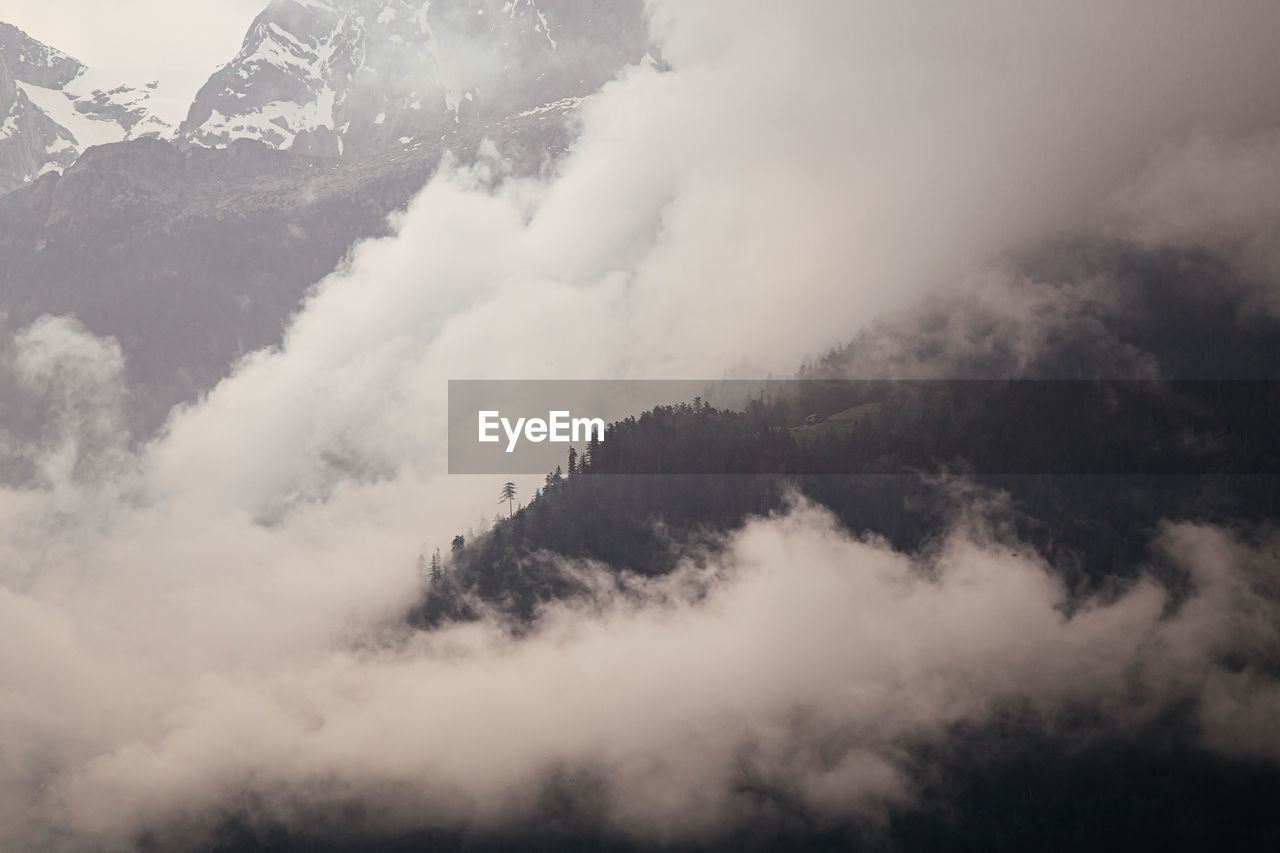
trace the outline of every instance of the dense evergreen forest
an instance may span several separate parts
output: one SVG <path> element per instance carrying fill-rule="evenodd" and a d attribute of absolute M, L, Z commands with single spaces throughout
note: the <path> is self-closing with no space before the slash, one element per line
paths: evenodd
<path fill-rule="evenodd" d="M 468 594 L 529 619 L 539 602 L 574 594 L 574 581 L 556 568 L 560 557 L 595 560 L 620 570 L 649 574 L 666 573 L 684 556 L 752 516 L 776 512 L 793 492 L 829 508 L 853 534 L 877 534 L 901 550 L 915 550 L 946 530 L 956 511 L 956 489 L 978 487 L 1010 496 L 1012 530 L 1043 553 L 1075 590 L 1082 592 L 1143 565 L 1146 544 L 1160 519 L 1263 523 L 1280 515 L 1280 385 L 1267 382 L 803 382 L 781 383 L 739 412 L 716 409 L 699 400 L 657 408 L 609 425 L 603 441 L 594 441 L 579 455 L 575 449 L 521 510 L 468 542 L 462 535 L 453 541 L 446 574 L 439 571 L 413 621 L 423 626 L 466 616 Z"/>

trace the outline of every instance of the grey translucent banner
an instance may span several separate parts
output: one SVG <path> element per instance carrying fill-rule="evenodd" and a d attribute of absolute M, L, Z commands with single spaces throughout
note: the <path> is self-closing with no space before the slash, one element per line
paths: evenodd
<path fill-rule="evenodd" d="M 957 381 L 695 380 L 456 380 L 449 383 L 449 472 L 455 474 L 545 474 L 559 467 L 567 474 L 572 456 L 587 474 L 754 474 L 777 475 L 962 473 L 967 474 L 1280 474 L 1280 383 L 1268 381 L 961 380 Z"/>

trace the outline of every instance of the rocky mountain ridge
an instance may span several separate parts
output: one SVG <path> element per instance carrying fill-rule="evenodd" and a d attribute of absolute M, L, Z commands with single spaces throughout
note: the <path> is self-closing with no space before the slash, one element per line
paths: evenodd
<path fill-rule="evenodd" d="M 171 139 L 181 146 L 220 148 L 245 138 L 279 149 L 320 156 L 359 156 L 445 143 L 483 127 L 536 113 L 543 122 L 560 119 L 626 66 L 640 62 L 661 63 L 650 38 L 642 0 L 273 0 L 250 24 L 240 51 L 201 86 L 179 127 L 157 116 L 152 99 L 156 81 L 140 87 L 106 83 L 79 61 L 7 24 L 0 24 L 0 192 L 7 192 L 48 172 L 65 170 L 90 146 L 149 136 Z"/>

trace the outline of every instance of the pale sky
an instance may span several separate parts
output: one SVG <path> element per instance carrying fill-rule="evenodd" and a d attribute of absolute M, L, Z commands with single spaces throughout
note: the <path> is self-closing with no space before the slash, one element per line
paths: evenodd
<path fill-rule="evenodd" d="M 168 71 L 207 75 L 232 58 L 254 16 L 267 5 L 267 0 L 75 0 L 5 0 L 0 5 L 0 19 L 27 31 L 30 35 L 77 58 L 94 68 L 139 72 L 156 76 Z"/>

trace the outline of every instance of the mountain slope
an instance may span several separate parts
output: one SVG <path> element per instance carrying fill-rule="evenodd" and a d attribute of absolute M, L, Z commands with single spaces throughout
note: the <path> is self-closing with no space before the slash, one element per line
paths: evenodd
<path fill-rule="evenodd" d="M 225 376 L 234 359 L 256 348 L 279 344 L 284 326 L 310 286 L 333 270 L 356 241 L 389 233 L 388 213 L 405 207 L 436 169 L 445 150 L 440 142 L 375 155 L 326 158 L 274 150 L 260 142 L 242 140 L 224 149 L 183 148 L 168 140 L 140 139 L 93 148 L 62 174 L 48 174 L 0 199 L 0 340 L 45 314 L 74 316 L 92 333 L 117 338 L 126 356 L 132 393 L 130 426 L 139 437 L 157 428 L 173 404 L 193 399 Z M 478 127 L 451 139 L 448 150 L 464 161 L 475 159 L 484 139 L 495 142 L 515 175 L 533 172 L 564 153 L 572 140 L 564 125 L 533 114 Z M 38 436 L 39 425 L 6 423 L 17 404 L 0 407 L 0 430 Z M 0 369 L 0 399 L 14 404 L 16 390 L 3 387 L 4 371 Z M 0 481 L 6 467 L 0 447 Z"/>
<path fill-rule="evenodd" d="M 7 192 L 49 171 L 60 171 L 70 166 L 88 146 L 169 133 L 173 127 L 154 114 L 151 101 L 158 84 L 153 82 L 141 87 L 126 86 L 86 67 L 83 63 L 33 38 L 16 27 L 0 22 L 0 192 Z"/>
<path fill-rule="evenodd" d="M 421 151 L 375 162 L 336 161 L 298 156 L 245 140 L 225 150 L 180 149 L 163 140 L 137 140 L 94 148 L 62 175 L 50 174 L 0 199 L 0 334 L 9 333 L 45 314 L 72 316 L 94 333 L 119 339 L 127 359 L 132 397 L 130 426 L 144 433 L 156 427 L 174 403 L 193 398 L 225 376 L 233 360 L 248 351 L 279 342 L 285 322 L 310 286 L 332 270 L 356 240 L 387 233 L 386 215 L 412 197 L 433 169 L 439 152 Z"/>
<path fill-rule="evenodd" d="M 244 52 L 203 89 L 192 116 L 220 78 L 232 80 L 242 98 L 223 93 L 213 100 L 242 102 L 206 114 L 225 118 L 234 132 L 217 138 L 205 122 L 179 139 L 132 139 L 154 123 L 145 99 L 131 107 L 129 90 L 102 92 L 78 102 L 67 93 L 93 78 L 80 63 L 11 29 L 6 55 L 23 58 L 21 83 L 0 66 L 0 93 L 9 92 L 15 131 L 7 141 L 15 166 L 0 199 L 0 334 L 13 332 L 47 314 L 75 317 L 89 332 L 118 339 L 127 361 L 133 435 L 150 435 L 175 403 L 192 400 L 225 376 L 231 364 L 246 352 L 279 343 L 283 327 L 311 285 L 333 270 L 355 241 L 387 233 L 387 214 L 405 207 L 448 151 L 465 163 L 474 159 L 486 139 L 495 143 L 512 174 L 535 174 L 568 150 L 573 130 L 565 119 L 584 95 L 615 74 L 647 37 L 638 0 L 607 7 L 599 15 L 589 2 L 573 31 L 555 26 L 550 12 L 526 2 L 506 6 L 435 3 L 412 3 L 363 1 L 343 6 L 319 2 L 274 2 L 252 27 Z M 412 108 L 440 78 L 392 70 L 448 53 L 461 37 L 422 41 L 423 21 L 438 35 L 451 28 L 450 9 L 474 13 L 490 7 L 506 15 L 500 28 L 477 24 L 478 31 L 518 42 L 505 28 L 525 25 L 527 39 L 508 55 L 512 82 L 520 78 L 520 50 L 545 64 L 526 83 L 451 101 L 438 85 L 434 112 Z M 280 116 L 302 116 L 301 102 L 330 85 L 305 76 L 304 47 L 326 44 L 325 79 L 346 88 L 333 109 L 339 118 L 376 107 L 392 118 L 344 119 L 340 129 L 291 125 Z M 91 141 L 102 144 L 81 157 L 88 133 L 57 121 L 28 92 L 66 105 L 75 120 L 110 131 Z M 590 27 L 632 27 L 629 47 L 587 56 Z M 39 418 L 14 421 L 16 401 L 0 419 L 0 434 L 39 435 Z M 418 114 L 449 132 L 401 138 Z M 279 110 L 278 123 L 253 104 Z M 553 8 L 564 14 L 574 6 L 564 1 Z M 20 390 L 0 388 L 14 402 Z M 403 47 L 394 60 L 382 50 Z M 563 66 L 547 71 L 548 56 Z M 401 91 L 394 107 L 389 90 Z"/>

